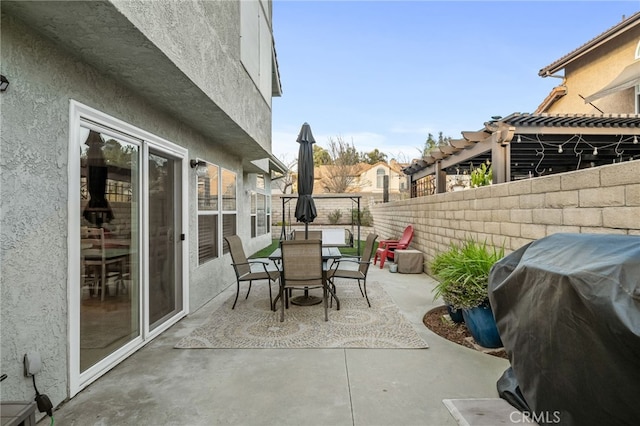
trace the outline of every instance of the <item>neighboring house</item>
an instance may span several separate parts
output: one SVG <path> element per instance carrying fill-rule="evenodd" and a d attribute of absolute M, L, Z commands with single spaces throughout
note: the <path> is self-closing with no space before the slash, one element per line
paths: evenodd
<path fill-rule="evenodd" d="M 539 71 L 539 76 L 562 78 L 562 83 L 553 89 L 535 112 L 552 114 L 571 113 L 635 114 L 640 113 L 640 11 L 611 28 Z"/>
<path fill-rule="evenodd" d="M 462 131 L 463 139 L 451 140 L 450 145 L 439 147 L 420 159 L 415 160 L 402 171 L 410 176 L 412 197 L 434 194 L 454 190 L 461 186 L 451 185 L 452 177 L 457 181 L 483 163 L 491 163 L 494 184 L 640 159 L 640 116 L 639 112 L 640 91 L 640 11 L 539 72 L 541 76 L 548 77 L 564 69 L 563 83 L 552 90 L 534 114 L 513 113 L 503 118 L 497 117 L 487 122 L 479 131 Z"/>
<path fill-rule="evenodd" d="M 358 176 L 357 181 L 361 186 L 360 192 L 367 193 L 383 193 L 385 175 L 388 180 L 388 187 L 389 193 L 398 193 L 407 190 L 406 179 L 401 167 L 394 159 L 389 163 L 381 162 L 363 167 Z"/>
<path fill-rule="evenodd" d="M 388 185 L 389 193 L 397 194 L 403 191 L 407 190 L 406 178 L 402 172 L 402 166 L 394 160 L 389 163 L 383 162 L 379 162 L 375 164 L 359 163 L 355 165 L 345 166 L 322 165 L 314 167 L 314 193 L 335 193 L 333 188 L 342 186 L 346 186 L 346 191 L 351 193 L 356 192 L 364 194 L 382 194 L 384 187 L 384 177 L 387 176 L 389 183 Z"/>
<path fill-rule="evenodd" d="M 33 400 L 35 393 L 31 378 L 23 377 L 23 355 L 34 350 L 42 356 L 42 370 L 36 375 L 38 390 L 48 395 L 55 406 L 71 397 L 189 313 L 201 307 L 236 280 L 223 236 L 239 233 L 249 253 L 269 244 L 271 171 L 285 172 L 285 166 L 271 155 L 271 98 L 281 92 L 272 33 L 271 1 L 227 1 L 157 2 L 141 1 L 61 2 L 1 1 L 1 73 L 11 84 L 0 95 L 2 117 L 0 190 L 2 373 L 8 376 L 1 386 L 0 400 Z"/>

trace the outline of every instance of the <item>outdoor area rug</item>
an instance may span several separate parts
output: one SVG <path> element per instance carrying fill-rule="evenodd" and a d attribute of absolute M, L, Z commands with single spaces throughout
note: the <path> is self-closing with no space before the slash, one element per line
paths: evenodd
<path fill-rule="evenodd" d="M 285 311 L 285 321 L 280 323 L 280 300 L 277 304 L 278 312 L 269 311 L 268 287 L 262 283 L 254 284 L 248 299 L 244 299 L 247 287 L 243 285 L 235 310 L 231 309 L 235 294 L 225 302 L 206 321 L 177 343 L 176 348 L 330 348 L 428 348 L 428 344 L 421 338 L 413 327 L 404 317 L 392 300 L 379 283 L 370 281 L 367 286 L 371 309 L 361 294 L 356 281 L 339 280 L 337 284 L 337 292 L 342 307 L 338 312 L 334 301 L 333 308 L 329 308 L 329 322 L 324 322 L 323 303 L 311 306 L 290 305 Z M 321 289 L 312 289 L 309 294 L 321 296 Z M 294 291 L 294 297 L 301 295 L 302 291 Z M 277 293 L 277 285 L 273 285 L 274 297 Z"/>

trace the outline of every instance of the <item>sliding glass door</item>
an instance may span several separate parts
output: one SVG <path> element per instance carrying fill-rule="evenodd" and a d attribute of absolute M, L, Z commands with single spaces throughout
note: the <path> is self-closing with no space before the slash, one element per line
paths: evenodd
<path fill-rule="evenodd" d="M 70 272 L 69 290 L 71 391 L 72 396 L 185 315 L 185 272 L 183 265 L 187 256 L 184 235 L 186 226 L 184 210 L 186 206 L 184 182 L 186 150 L 171 143 L 78 103 L 72 102 L 71 117 L 76 127 L 70 151 L 70 176 L 76 176 L 70 184 L 69 246 Z"/>
<path fill-rule="evenodd" d="M 169 318 L 182 309 L 181 266 L 181 246 L 180 217 L 181 213 L 179 176 L 180 172 L 180 161 L 158 151 L 150 150 L 148 157 L 149 183 L 149 271 L 148 275 L 149 289 L 149 323 L 152 330 L 163 323 L 165 318 Z"/>
<path fill-rule="evenodd" d="M 80 371 L 85 371 L 141 334 L 138 259 L 140 187 L 138 183 L 140 146 L 137 141 L 116 136 L 96 127 L 83 127 L 79 130 L 82 139 L 80 161 L 80 274 Z"/>

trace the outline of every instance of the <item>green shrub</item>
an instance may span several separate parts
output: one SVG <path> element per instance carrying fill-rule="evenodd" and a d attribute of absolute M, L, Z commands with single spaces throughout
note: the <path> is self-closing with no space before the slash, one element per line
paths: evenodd
<path fill-rule="evenodd" d="M 476 168 L 472 168 L 470 179 L 471 181 L 471 186 L 475 188 L 476 187 L 484 186 L 492 184 L 493 180 L 493 175 L 491 166 L 487 166 L 484 162 L 480 167 Z"/>
<path fill-rule="evenodd" d="M 430 268 L 432 272 L 440 282 L 434 289 L 435 294 L 434 298 L 442 297 L 445 302 L 457 309 L 468 309 L 488 303 L 488 277 L 492 266 L 504 256 L 504 248 L 488 247 L 486 241 L 481 244 L 469 238 L 462 246 L 452 245 L 448 251 L 438 254 L 431 263 Z"/>
<path fill-rule="evenodd" d="M 360 224 L 363 226 L 372 226 L 373 222 L 373 218 L 371 213 L 368 207 L 364 207 L 364 208 L 360 210 Z M 358 213 L 358 209 L 351 209 L 352 223 L 357 223 Z"/>
<path fill-rule="evenodd" d="M 340 209 L 337 209 L 332 212 L 328 214 L 328 217 L 329 223 L 334 225 L 339 223 L 339 222 L 342 217 L 342 213 Z"/>

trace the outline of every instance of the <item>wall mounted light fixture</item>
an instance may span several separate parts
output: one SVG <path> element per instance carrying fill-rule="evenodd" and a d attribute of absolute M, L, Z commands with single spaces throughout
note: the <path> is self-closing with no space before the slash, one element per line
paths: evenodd
<path fill-rule="evenodd" d="M 0 75 L 0 92 L 3 92 L 7 90 L 9 83 L 9 82 L 5 76 L 4 75 Z"/>
<path fill-rule="evenodd" d="M 190 163 L 191 168 L 195 168 L 199 167 L 206 166 L 206 162 L 202 160 L 196 159 L 192 159 L 191 158 Z"/>
<path fill-rule="evenodd" d="M 207 168 L 207 164 L 205 161 L 198 159 L 191 159 L 190 162 L 190 166 L 195 169 L 196 173 L 196 175 L 201 177 L 206 176 L 208 171 Z"/>

